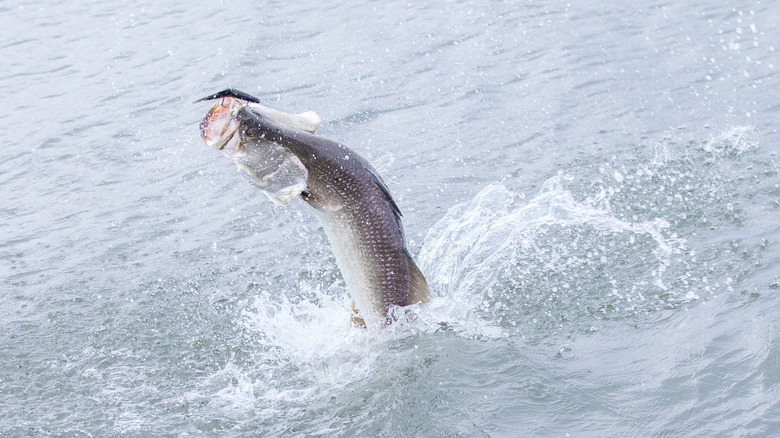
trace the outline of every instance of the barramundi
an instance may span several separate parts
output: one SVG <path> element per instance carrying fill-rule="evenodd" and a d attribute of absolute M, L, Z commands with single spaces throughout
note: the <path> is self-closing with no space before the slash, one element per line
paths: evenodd
<path fill-rule="evenodd" d="M 221 150 L 235 163 L 244 175 L 275 203 L 283 205 L 298 197 L 312 206 L 324 229 L 349 292 L 353 299 L 354 321 L 378 329 L 392 322 L 397 315 L 404 314 L 393 309 L 430 301 L 430 294 L 426 279 L 411 257 L 405 243 L 401 213 L 384 182 L 368 161 L 346 146 L 314 134 L 322 122 L 314 112 L 290 114 L 265 107 L 254 97 L 234 89 L 228 89 L 199 100 L 218 100 L 200 124 L 201 135 L 208 146 Z"/>

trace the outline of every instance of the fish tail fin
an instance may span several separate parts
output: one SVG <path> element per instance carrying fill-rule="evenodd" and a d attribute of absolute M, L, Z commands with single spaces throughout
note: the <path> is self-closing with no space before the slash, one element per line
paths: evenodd
<path fill-rule="evenodd" d="M 409 295 L 407 301 L 407 305 L 415 304 L 419 302 L 426 303 L 430 301 L 430 293 L 428 284 L 426 279 L 409 254 L 406 251 L 406 257 L 409 273 L 410 280 Z"/>

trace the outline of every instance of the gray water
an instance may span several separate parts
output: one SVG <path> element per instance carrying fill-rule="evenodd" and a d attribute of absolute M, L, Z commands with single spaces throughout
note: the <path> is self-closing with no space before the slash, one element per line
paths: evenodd
<path fill-rule="evenodd" d="M 0 2 L 0 90 L 5 143 L 0 151 L 0 436 L 379 436 L 764 437 L 780 435 L 780 181 L 778 164 L 780 104 L 780 1 L 590 2 L 276 2 L 70 1 Z M 319 133 L 359 150 L 381 172 L 402 211 L 409 245 L 433 289 L 434 301 L 417 311 L 417 319 L 376 333 L 349 328 L 349 299 L 324 234 L 304 202 L 277 207 L 243 179 L 230 162 L 203 145 L 196 128 L 209 106 L 191 102 L 230 85 L 258 96 L 266 105 L 292 113 L 313 109 L 325 119 Z"/>

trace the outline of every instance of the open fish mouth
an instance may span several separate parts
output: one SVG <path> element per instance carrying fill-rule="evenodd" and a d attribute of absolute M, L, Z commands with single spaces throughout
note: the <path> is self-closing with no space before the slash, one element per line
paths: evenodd
<path fill-rule="evenodd" d="M 320 126 L 321 118 L 311 111 L 298 114 L 290 114 L 261 105 L 257 98 L 239 90 L 229 88 L 195 101 L 216 101 L 199 125 L 201 135 L 207 146 L 220 150 L 237 166 L 239 172 L 243 174 L 273 202 L 279 205 L 284 205 L 307 189 L 308 170 L 296 156 L 282 145 L 263 138 L 243 139 L 239 113 L 249 112 L 267 120 L 285 127 L 312 133 Z"/>
<path fill-rule="evenodd" d="M 239 123 L 237 115 L 239 110 L 245 105 L 236 98 L 230 97 L 222 97 L 209 111 L 200 124 L 200 131 L 203 139 L 207 146 L 220 150 L 231 156 L 245 152 L 243 149 L 238 129 Z"/>
<path fill-rule="evenodd" d="M 245 155 L 246 150 L 240 139 L 238 113 L 245 107 L 257 114 L 285 127 L 313 133 L 318 129 L 322 121 L 320 117 L 312 111 L 296 114 L 290 114 L 261 105 L 259 99 L 239 90 L 229 88 L 205 97 L 194 102 L 195 103 L 211 100 L 218 100 L 199 125 L 202 138 L 208 146 L 225 152 L 230 157 Z"/>

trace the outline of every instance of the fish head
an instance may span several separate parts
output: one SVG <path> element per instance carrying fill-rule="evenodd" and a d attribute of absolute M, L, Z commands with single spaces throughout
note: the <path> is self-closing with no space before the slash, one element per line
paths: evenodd
<path fill-rule="evenodd" d="M 239 111 L 245 106 L 240 100 L 232 97 L 224 97 L 217 102 L 209 111 L 200 124 L 200 131 L 203 139 L 207 146 L 220 150 L 230 157 L 239 156 L 245 153 L 241 140 L 241 136 L 239 131 L 240 123 L 238 116 Z"/>
<path fill-rule="evenodd" d="M 257 105 L 253 106 L 234 96 L 222 96 L 217 92 L 217 101 L 200 124 L 201 137 L 208 146 L 221 151 L 236 164 L 239 171 L 245 176 L 276 204 L 284 205 L 304 191 L 307 185 L 308 171 L 301 161 L 291 152 L 281 145 L 263 135 L 265 124 L 273 123 L 274 119 L 268 118 L 256 109 Z"/>

